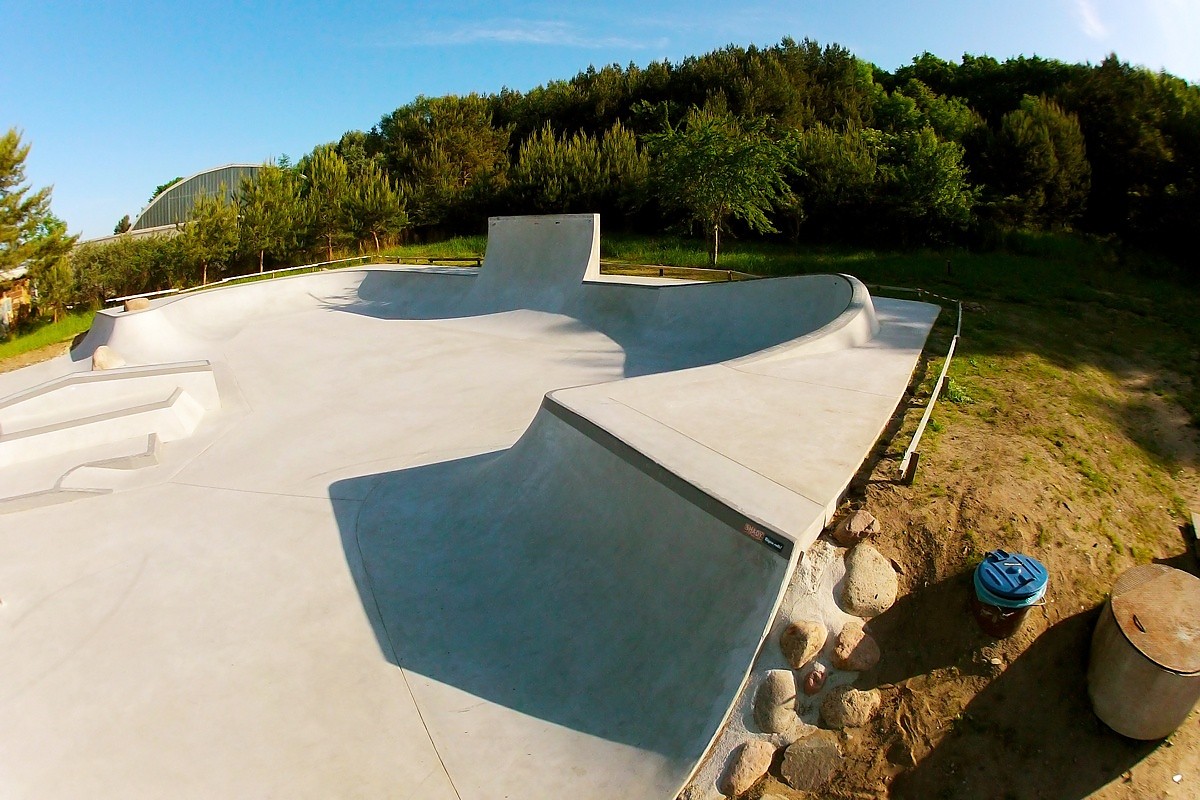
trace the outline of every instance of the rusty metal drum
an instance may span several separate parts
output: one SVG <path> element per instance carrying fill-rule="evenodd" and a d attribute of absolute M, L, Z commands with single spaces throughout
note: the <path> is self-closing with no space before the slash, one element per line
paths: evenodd
<path fill-rule="evenodd" d="M 1118 578 L 1094 630 L 1088 672 L 1088 690 L 1096 715 L 1113 730 L 1132 739 L 1149 740 L 1164 738 L 1180 726 L 1200 698 L 1200 578 L 1159 563 L 1131 568 Z"/>

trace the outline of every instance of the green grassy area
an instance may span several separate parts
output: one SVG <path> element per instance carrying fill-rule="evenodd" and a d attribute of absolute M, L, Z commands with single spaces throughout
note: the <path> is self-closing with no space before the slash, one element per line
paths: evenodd
<path fill-rule="evenodd" d="M 1005 251 L 983 252 L 948 250 L 889 251 L 791 245 L 766 242 L 730 243 L 719 267 L 764 276 L 842 272 L 851 274 L 872 285 L 916 287 L 970 303 L 964 328 L 966 355 L 1038 355 L 1045 362 L 1072 370 L 1087 366 L 1122 371 L 1122 364 L 1141 364 L 1151 371 L 1151 391 L 1184 407 L 1194 422 L 1200 423 L 1200 325 L 1193 322 L 1200 288 L 1155 276 L 1154 264 L 1130 265 L 1110 245 L 1080 237 L 1050 234 L 1023 234 L 1011 237 Z M 691 267 L 706 265 L 704 243 L 676 237 L 612 237 L 602 239 L 602 257 L 630 263 Z M 987 307 L 1004 305 L 1005 315 L 988 315 Z"/>
<path fill-rule="evenodd" d="M 422 244 L 398 245 L 382 249 L 380 255 L 388 258 L 455 259 L 471 259 L 482 258 L 486 248 L 487 236 L 469 236 L 452 238 L 446 241 Z"/>
<path fill-rule="evenodd" d="M 765 277 L 835 272 L 849 273 L 874 286 L 917 287 L 983 307 L 983 311 L 968 311 L 965 331 L 968 354 L 1013 357 L 1034 353 L 1044 363 L 1072 370 L 1088 366 L 1120 370 L 1119 362 L 1146 364 L 1151 372 L 1151 391 L 1184 407 L 1194 423 L 1200 423 L 1200 326 L 1191 321 L 1200 289 L 1157 276 L 1168 268 L 1153 261 L 1134 262 L 1109 243 L 1082 236 L 1045 233 L 1017 233 L 1006 236 L 1002 250 L 973 252 L 962 249 L 886 250 L 727 240 L 716 274 L 668 272 L 673 277 L 724 279 L 726 270 Z M 647 275 L 658 274 L 646 265 L 696 269 L 708 268 L 705 242 L 684 237 L 610 234 L 600 240 L 605 272 Z M 383 255 L 404 258 L 477 258 L 483 255 L 487 239 L 478 235 L 435 243 L 388 248 Z M 988 316 L 986 307 L 1004 304 L 1004 316 Z M 936 336 L 932 345 L 944 351 L 944 336 Z"/>
<path fill-rule="evenodd" d="M 93 311 L 70 313 L 56 322 L 36 322 L 29 329 L 0 342 L 0 361 L 11 358 L 45 347 L 70 340 L 80 333 L 89 329 L 94 315 Z"/>

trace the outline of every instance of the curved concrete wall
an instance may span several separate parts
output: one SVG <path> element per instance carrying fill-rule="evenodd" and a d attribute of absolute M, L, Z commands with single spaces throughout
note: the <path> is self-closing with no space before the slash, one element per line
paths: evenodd
<path fill-rule="evenodd" d="M 608 336 L 646 362 L 635 374 L 723 361 L 779 346 L 807 337 L 806 347 L 838 348 L 855 346 L 869 340 L 878 327 L 869 295 L 857 280 L 849 276 L 819 275 L 749 281 L 673 286 L 650 286 L 560 281 L 559 285 L 538 295 L 543 304 L 531 310 L 565 316 Z M 74 360 L 86 359 L 100 344 L 107 344 L 132 363 L 146 363 L 204 352 L 209 344 L 231 338 L 250 324 L 276 316 L 319 308 L 391 319 L 459 319 L 532 309 L 505 308 L 516 294 L 493 292 L 486 268 L 477 275 L 448 276 L 385 267 L 337 271 L 233 286 L 155 301 L 150 309 L 133 312 L 106 310 L 98 312 L 90 332 L 72 352 Z"/>

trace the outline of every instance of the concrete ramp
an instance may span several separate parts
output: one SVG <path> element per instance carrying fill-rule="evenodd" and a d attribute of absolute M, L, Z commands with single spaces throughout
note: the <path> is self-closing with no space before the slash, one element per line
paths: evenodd
<path fill-rule="evenodd" d="M 717 731 L 746 674 L 789 572 L 789 559 L 730 525 L 729 511 L 549 399 L 515 447 L 501 453 L 445 462 L 382 476 L 352 524 L 367 578 L 368 608 L 378 609 L 377 628 L 384 651 L 408 676 L 408 682 L 433 742 L 462 798 L 674 797 Z M 334 487 L 335 494 L 354 493 L 352 484 Z M 502 770 L 496 763 L 497 748 L 507 751 Z"/>
<path fill-rule="evenodd" d="M 579 293 L 582 281 L 599 276 L 599 214 L 574 214 L 527 217 L 496 217 L 489 219 L 488 244 L 482 269 L 466 303 L 472 311 L 484 313 L 517 309 L 562 311 L 570 297 Z"/>

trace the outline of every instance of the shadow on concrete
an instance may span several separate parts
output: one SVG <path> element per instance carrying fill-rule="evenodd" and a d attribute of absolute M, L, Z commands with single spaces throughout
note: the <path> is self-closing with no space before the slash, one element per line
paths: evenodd
<path fill-rule="evenodd" d="M 509 450 L 337 482 L 330 492 L 347 559 L 385 658 L 408 672 L 431 680 L 409 680 L 418 705 L 442 713 L 425 715 L 438 746 L 460 739 L 474 719 L 503 720 L 507 737 L 545 728 L 528 717 L 667 756 L 685 771 L 700 757 L 733 699 L 757 649 L 786 573 L 787 561 L 692 504 L 563 423 L 541 414 L 522 440 Z"/>
<path fill-rule="evenodd" d="M 837 276 L 664 286 L 575 283 L 549 295 L 524 297 L 520 306 L 505 298 L 494 299 L 472 287 L 475 277 L 379 271 L 367 273 L 355 292 L 326 299 L 326 309 L 381 319 L 439 322 L 478 330 L 482 335 L 553 336 L 564 334 L 601 334 L 616 343 L 625 354 L 624 377 L 633 377 L 713 364 L 755 353 L 809 334 L 834 321 L 847 307 L 849 287 Z"/>

